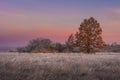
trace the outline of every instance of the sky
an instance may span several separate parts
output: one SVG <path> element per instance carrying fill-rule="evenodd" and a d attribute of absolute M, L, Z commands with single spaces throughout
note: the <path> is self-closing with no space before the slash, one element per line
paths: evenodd
<path fill-rule="evenodd" d="M 60 42 L 64 43 L 67 39 L 68 37 L 71 33 L 75 33 L 77 31 L 79 27 L 81 22 L 86 18 L 93 17 L 99 22 L 101 27 L 103 31 L 102 36 L 103 36 L 103 40 L 107 43 L 111 43 L 116 42 L 120 43 L 120 0 L 0 0 L 0 46 L 22 46 L 27 44 L 29 40 L 36 38 L 42 37 L 43 38 L 48 38 L 56 42 Z"/>

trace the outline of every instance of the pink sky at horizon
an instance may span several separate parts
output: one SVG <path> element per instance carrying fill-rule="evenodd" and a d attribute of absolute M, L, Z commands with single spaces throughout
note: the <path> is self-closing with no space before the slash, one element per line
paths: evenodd
<path fill-rule="evenodd" d="M 38 5 L 34 6 L 29 9 L 29 7 L 26 7 L 26 5 L 25 6 L 25 10 L 24 7 L 19 6 L 15 5 L 19 3 L 17 3 L 15 4 L 3 2 L 3 3 L 0 7 L 0 46 L 15 45 L 13 46 L 19 45 L 23 45 L 33 38 L 43 37 L 44 38 L 49 38 L 54 41 L 56 42 L 60 42 L 64 43 L 67 39 L 68 37 L 71 33 L 75 33 L 78 29 L 80 24 L 85 18 L 94 17 L 101 25 L 103 32 L 102 37 L 103 35 L 103 40 L 107 43 L 111 43 L 115 42 L 120 43 L 120 8 L 118 7 L 106 7 L 94 8 L 90 7 L 92 8 L 91 12 L 88 8 L 84 8 L 88 10 L 85 10 L 80 6 L 80 8 L 78 8 L 70 6 L 68 6 L 74 3 L 66 4 L 69 5 L 64 8 L 63 6 L 58 6 L 54 4 L 54 5 L 58 7 L 51 6 L 52 2 L 51 4 L 48 3 L 50 6 L 50 8 L 42 6 L 44 8 L 42 8 Z M 31 6 L 29 5 L 27 5 L 27 6 Z M 83 4 L 82 6 L 84 6 Z M 28 8 L 28 10 L 26 9 Z"/>

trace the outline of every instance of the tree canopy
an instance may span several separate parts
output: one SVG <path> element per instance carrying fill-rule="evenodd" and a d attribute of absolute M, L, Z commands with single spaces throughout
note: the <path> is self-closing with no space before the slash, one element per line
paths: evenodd
<path fill-rule="evenodd" d="M 75 45 L 80 47 L 82 51 L 82 52 L 89 53 L 93 53 L 96 51 L 93 49 L 98 48 L 100 48 L 105 47 L 105 43 L 102 39 L 102 30 L 99 23 L 96 21 L 98 20 L 96 20 L 92 17 L 88 18 L 90 19 L 85 19 L 80 25 L 79 29 L 78 30 L 80 31 L 76 32 L 75 37 Z"/>

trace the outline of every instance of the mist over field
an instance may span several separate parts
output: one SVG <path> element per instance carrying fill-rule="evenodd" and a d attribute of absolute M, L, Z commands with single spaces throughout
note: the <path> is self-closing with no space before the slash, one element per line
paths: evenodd
<path fill-rule="evenodd" d="M 37 54 L 33 53 L 29 54 L 30 53 L 0 53 L 0 80 L 119 80 L 120 78 L 120 53 L 103 53 L 91 54 L 73 53 L 35 53 Z"/>

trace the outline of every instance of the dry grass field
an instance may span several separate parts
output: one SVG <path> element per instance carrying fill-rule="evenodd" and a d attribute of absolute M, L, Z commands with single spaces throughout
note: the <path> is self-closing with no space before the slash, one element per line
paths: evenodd
<path fill-rule="evenodd" d="M 73 53 L 41 53 L 37 54 L 31 53 L 33 54 L 25 53 L 0 53 L 0 80 L 120 80 L 120 53 L 103 53 L 91 54 Z"/>

